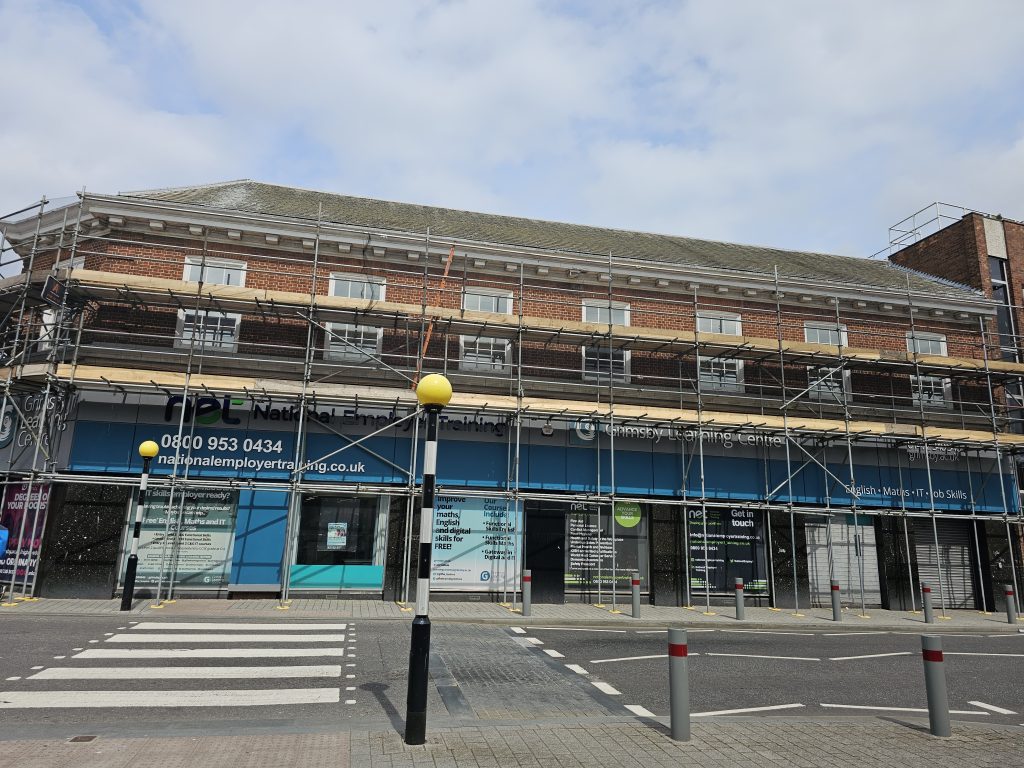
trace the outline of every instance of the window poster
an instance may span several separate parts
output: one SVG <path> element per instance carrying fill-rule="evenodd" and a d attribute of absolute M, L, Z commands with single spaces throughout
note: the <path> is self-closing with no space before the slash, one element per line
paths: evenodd
<path fill-rule="evenodd" d="M 755 510 L 719 508 L 706 510 L 706 535 L 702 510 L 690 508 L 688 516 L 690 550 L 691 590 L 702 593 L 709 589 L 711 593 L 733 593 L 736 578 L 743 578 L 746 593 L 767 593 L 768 588 L 764 542 L 763 513 Z"/>
<path fill-rule="evenodd" d="M 431 589 L 442 591 L 498 591 L 519 589 L 518 573 L 522 560 L 522 508 L 513 501 L 496 497 L 474 497 L 458 495 L 437 495 L 435 502 L 431 579 Z"/>
<path fill-rule="evenodd" d="M 8 486 L 0 515 L 0 525 L 7 530 L 7 543 L 6 552 L 0 560 L 0 580 L 9 582 L 14 575 L 19 583 L 27 577 L 30 584 L 35 577 L 37 568 L 43 529 L 50 492 L 49 484 L 34 484 L 31 488 L 31 500 L 29 500 L 29 483 L 13 483 Z"/>
<path fill-rule="evenodd" d="M 331 522 L 327 524 L 326 539 L 326 548 L 329 550 L 339 550 L 348 548 L 348 522 Z"/>
<path fill-rule="evenodd" d="M 633 572 L 640 571 L 642 588 L 646 588 L 647 568 L 647 517 L 640 502 L 615 502 L 614 515 L 607 506 L 601 507 L 579 503 L 571 504 L 566 519 L 565 585 L 570 588 L 586 589 L 601 586 L 629 586 Z"/>
<path fill-rule="evenodd" d="M 165 585 L 172 567 L 175 572 L 175 583 L 180 587 L 225 588 L 229 581 L 237 512 L 237 491 L 206 489 L 175 490 L 172 502 L 169 489 L 150 489 L 147 494 L 138 553 L 139 559 L 136 584 L 140 586 L 157 586 L 163 568 Z M 134 513 L 134 507 L 129 514 L 129 535 Z M 180 536 L 174 536 L 180 519 Z"/>

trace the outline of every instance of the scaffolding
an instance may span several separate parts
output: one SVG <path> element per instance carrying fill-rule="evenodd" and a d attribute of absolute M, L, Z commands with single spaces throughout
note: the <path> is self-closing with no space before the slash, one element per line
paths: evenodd
<path fill-rule="evenodd" d="M 866 609 L 861 517 L 893 519 L 902 526 L 908 584 L 914 585 L 910 528 L 918 519 L 930 525 L 939 562 L 938 520 L 966 520 L 974 528 L 979 570 L 978 525 L 1003 523 L 1013 585 L 1017 586 L 1023 533 L 1015 459 L 1024 449 L 1021 408 L 1007 392 L 1024 378 L 1024 365 L 1004 358 L 1007 339 L 995 333 L 991 307 L 981 298 L 943 296 L 945 309 L 907 284 L 869 305 L 842 286 L 798 285 L 775 274 L 734 273 L 732 288 L 695 266 L 643 263 L 626 255 L 555 252 L 420 233 L 365 229 L 332 222 L 237 214 L 221 229 L 198 224 L 207 212 L 162 211 L 155 205 L 83 193 L 73 203 L 45 201 L 0 220 L 0 227 L 32 232 L 2 244 L 0 279 L 2 409 L 28 438 L 20 461 L 5 469 L 4 488 L 28 486 L 14 562 L 46 529 L 46 503 L 28 513 L 34 488 L 71 483 L 134 486 L 135 478 L 62 470 L 58 453 L 61 436 L 82 399 L 156 396 L 181 397 L 171 473 L 155 481 L 170 493 L 158 599 L 174 599 L 185 491 L 195 488 L 256 488 L 288 496 L 280 600 L 287 601 L 302 495 L 338 492 L 405 496 L 400 600 L 409 599 L 417 452 L 413 438 L 407 467 L 385 459 L 403 478 L 401 483 L 328 482 L 307 477 L 305 469 L 323 458 L 307 455 L 308 408 L 369 407 L 393 414 L 394 421 L 356 440 L 332 429 L 349 448 L 368 450 L 364 440 L 419 415 L 411 386 L 422 372 L 442 371 L 457 392 L 447 412 L 475 420 L 486 416 L 507 425 L 507 477 L 493 488 L 459 489 L 467 495 L 501 495 L 516 513 L 505 540 L 514 576 L 522 566 L 523 504 L 530 501 L 575 502 L 597 510 L 599 538 L 606 518 L 612 535 L 610 579 L 597 574 L 597 603 L 619 604 L 613 517 L 620 502 L 666 505 L 684 521 L 683 604 L 690 607 L 697 593 L 711 613 L 708 511 L 742 508 L 764 517 L 771 602 L 790 588 L 794 612 L 800 609 L 796 518 L 825 518 L 830 576 L 833 518 L 849 514 L 853 520 L 859 583 L 846 586 L 862 614 Z M 196 418 L 187 416 L 189 398 L 200 394 L 297 405 L 294 465 L 287 480 L 190 475 Z M 549 491 L 522 484 L 523 428 L 572 429 L 582 423 L 593 429 L 598 481 L 585 491 Z M 673 496 L 625 493 L 616 474 L 616 436 L 643 429 L 692 434 L 692 447 L 679 438 L 680 487 Z M 855 473 L 855 451 L 900 452 L 924 459 L 927 505 L 908 506 L 901 463 L 898 507 L 862 501 Z M 758 498 L 729 497 L 706 488 L 705 455 L 717 438 L 748 433 L 765 470 Z M 960 510 L 937 508 L 933 479 L 935 456 L 963 457 L 971 494 Z M 337 296 L 331 287 L 337 276 L 358 276 L 387 289 L 387 295 Z M 35 598 L 37 570 L 12 568 L 6 600 Z M 821 473 L 825 496 L 813 502 L 800 502 L 793 480 L 811 469 Z M 702 330 L 703 318 L 734 315 L 763 335 Z M 979 513 L 974 493 L 992 477 L 999 486 L 1002 511 Z M 467 293 L 509 297 L 486 311 L 466 308 Z M 244 261 L 244 284 L 220 284 L 216 270 Z M 793 584 L 776 591 L 778 554 L 789 561 Z M 771 475 L 770 444 L 784 447 L 784 478 Z M 789 542 L 773 540 L 772 515 L 789 521 Z M 917 341 L 938 335 L 948 349 L 925 352 Z M 501 599 L 514 605 L 518 594 L 505 573 Z M 699 515 L 701 547 L 693 549 L 691 513 Z M 130 217 L 102 213 L 114 204 L 136 209 Z M 947 589 L 938 566 L 941 607 L 947 609 Z M 808 340 L 807 327 L 821 328 L 823 338 Z M 585 307 L 604 308 L 588 320 Z"/>

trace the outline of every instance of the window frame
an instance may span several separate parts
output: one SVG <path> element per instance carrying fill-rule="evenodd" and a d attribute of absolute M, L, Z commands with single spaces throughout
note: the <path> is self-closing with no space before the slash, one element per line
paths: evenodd
<path fill-rule="evenodd" d="M 922 393 L 920 385 L 921 380 L 927 380 L 940 383 L 943 395 L 942 401 L 938 401 L 930 398 L 923 401 L 923 408 L 931 407 L 935 408 L 948 409 L 952 407 L 952 386 L 950 378 L 926 374 L 920 375 L 910 374 L 910 380 L 912 401 L 914 406 L 922 407 Z"/>
<path fill-rule="evenodd" d="M 383 328 L 353 323 L 326 322 L 324 337 L 324 358 L 328 360 L 359 362 L 380 357 L 382 352 Z M 333 272 L 329 274 L 328 287 L 328 295 L 334 297 L 376 301 L 385 301 L 387 284 L 385 277 L 348 272 Z M 336 336 L 351 333 L 361 332 L 361 328 L 376 332 L 376 342 L 372 352 L 367 348 L 360 345 L 332 344 Z M 366 285 L 376 285 L 379 289 L 379 296 L 367 299 L 366 297 L 340 296 L 335 292 L 338 285 L 342 281 L 350 283 L 360 283 Z"/>
<path fill-rule="evenodd" d="M 176 333 L 174 343 L 174 348 L 183 349 L 200 348 L 204 350 L 217 351 L 237 352 L 240 336 L 241 314 L 204 309 L 178 309 L 177 314 Z M 188 315 L 203 316 L 207 319 L 211 317 L 222 318 L 230 318 L 234 320 L 234 333 L 230 343 L 218 342 L 209 343 L 205 340 L 197 341 L 194 337 L 190 340 L 185 338 L 185 322 Z"/>
<path fill-rule="evenodd" d="M 933 332 L 907 331 L 906 335 L 907 351 L 912 354 L 919 355 L 943 356 L 948 356 L 946 335 Z M 916 348 L 919 341 L 934 342 L 938 342 L 940 347 L 941 351 L 937 353 L 933 352 L 923 352 Z"/>
<path fill-rule="evenodd" d="M 710 356 L 702 356 L 699 361 L 697 374 L 699 383 L 703 390 L 706 385 L 709 392 L 741 393 L 745 391 L 744 361 L 736 358 L 726 358 Z M 736 372 L 736 382 L 725 382 L 717 377 L 707 378 L 702 378 L 702 370 L 705 365 L 713 365 L 717 362 L 735 366 Z"/>
<path fill-rule="evenodd" d="M 842 405 L 852 401 L 852 392 L 851 388 L 852 380 L 851 371 L 845 368 L 841 369 L 842 378 L 839 393 L 836 392 L 828 386 L 821 386 L 824 379 L 814 376 L 814 372 L 824 369 L 832 369 L 834 374 L 835 366 L 807 366 L 808 383 L 807 396 L 812 399 L 824 404 Z"/>
<path fill-rule="evenodd" d="M 622 375 L 614 374 L 614 366 L 610 363 L 608 374 L 597 371 L 587 371 L 587 350 L 591 348 L 602 349 L 600 344 L 585 344 L 580 347 L 582 380 L 590 382 L 595 381 L 599 382 L 608 378 L 615 382 L 624 383 L 629 383 L 631 379 L 631 351 L 622 348 L 609 350 L 614 354 L 621 351 L 623 358 Z M 599 321 L 587 320 L 587 309 L 609 309 L 609 320 L 614 310 L 623 310 L 624 324 L 613 323 L 610 324 L 629 326 L 631 318 L 631 308 L 629 303 L 605 299 L 582 299 L 581 304 L 581 322 L 596 324 L 606 324 Z M 608 350 L 608 346 L 604 346 L 604 350 Z"/>
<path fill-rule="evenodd" d="M 247 261 L 218 257 L 206 258 L 186 256 L 184 261 L 182 279 L 185 282 L 199 283 L 200 281 L 189 279 L 189 268 L 197 268 L 202 271 L 214 268 L 238 271 L 240 279 L 236 287 L 245 287 L 247 268 Z M 224 285 L 231 286 L 231 283 L 215 282 L 205 279 L 200 282 L 204 284 L 211 283 L 217 285 Z"/>
<path fill-rule="evenodd" d="M 459 335 L 459 370 L 473 372 L 505 372 L 510 370 L 512 345 L 511 340 L 485 336 Z M 514 314 L 514 294 L 511 290 L 491 288 L 476 286 L 469 286 L 463 288 L 461 304 L 463 311 L 477 311 L 510 316 Z M 495 346 L 504 344 L 505 361 L 499 365 L 492 362 L 482 362 L 478 360 L 468 360 L 466 354 L 466 344 L 478 344 L 482 342 L 489 342 Z M 508 300 L 508 304 L 505 312 L 478 309 L 472 310 L 466 308 L 466 299 L 470 294 L 476 297 L 485 296 Z"/>
<path fill-rule="evenodd" d="M 810 343 L 842 347 L 848 347 L 848 330 L 845 324 L 835 322 L 812 320 L 808 320 L 804 322 L 804 331 L 805 343 Z M 830 342 L 812 341 L 808 339 L 808 330 L 824 330 L 832 332 L 838 331 L 840 340 L 838 344 L 833 344 Z"/>
<path fill-rule="evenodd" d="M 696 319 L 695 328 L 697 333 L 704 333 L 720 335 L 737 336 L 742 336 L 742 315 L 739 313 L 726 311 L 710 310 L 698 310 L 696 314 Z M 735 333 L 730 333 L 705 330 L 701 330 L 700 325 L 702 320 L 723 320 L 733 321 L 737 324 Z"/>

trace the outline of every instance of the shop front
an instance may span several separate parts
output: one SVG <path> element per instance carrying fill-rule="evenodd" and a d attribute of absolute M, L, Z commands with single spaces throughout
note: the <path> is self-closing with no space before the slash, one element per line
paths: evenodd
<path fill-rule="evenodd" d="M 871 601 L 882 599 L 887 580 L 882 527 L 872 513 L 908 510 L 1000 515 L 1017 498 L 1011 477 L 1000 477 L 990 456 L 948 461 L 928 472 L 899 446 L 878 443 L 854 448 L 852 474 L 845 448 L 804 450 L 801 460 L 788 462 L 782 437 L 751 432 L 619 427 L 613 435 L 593 421 L 524 421 L 517 437 L 503 416 L 448 414 L 441 420 L 432 591 L 506 600 L 520 588 L 520 570 L 532 569 L 535 602 L 604 601 L 612 591 L 625 597 L 633 571 L 639 573 L 645 597 L 661 605 L 681 605 L 730 595 L 735 577 L 743 578 L 748 595 L 766 601 L 792 590 L 792 572 L 803 600 L 818 599 L 831 577 L 864 584 Z M 58 502 L 73 508 L 88 480 L 114 478 L 105 508 L 117 510 L 114 554 L 107 554 L 111 575 L 123 571 L 124 544 L 141 462 L 135 447 L 147 439 L 162 447 L 152 466 L 153 493 L 143 525 L 138 585 L 153 591 L 173 580 L 176 589 L 218 596 L 279 593 L 284 562 L 290 589 L 307 594 L 409 596 L 411 552 L 415 552 L 420 471 L 414 422 L 405 411 L 337 406 L 309 410 L 303 454 L 296 457 L 297 411 L 291 405 L 206 395 L 193 399 L 126 396 L 114 402 L 81 401 L 69 426 L 60 466 L 70 477 Z M 62 513 L 55 509 L 46 535 L 56 540 Z M 790 502 L 804 514 L 820 508 L 821 515 L 785 514 Z M 294 498 L 290 480 L 301 474 Z"/>

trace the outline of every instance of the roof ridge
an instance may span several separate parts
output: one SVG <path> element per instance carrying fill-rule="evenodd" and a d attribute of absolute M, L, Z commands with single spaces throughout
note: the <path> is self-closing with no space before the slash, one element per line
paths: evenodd
<path fill-rule="evenodd" d="M 128 190 L 116 192 L 118 196 L 127 195 L 142 195 L 146 193 L 153 193 L 174 192 L 187 190 L 208 189 L 243 183 L 259 183 L 247 178 L 201 184 L 166 187 L 154 188 L 139 190 Z"/>
<path fill-rule="evenodd" d="M 968 284 L 958 282 L 953 280 L 916 269 L 890 261 L 879 261 L 876 263 L 883 263 L 897 270 L 902 271 L 952 287 L 980 295 L 985 296 L 984 292 L 977 288 Z"/>

